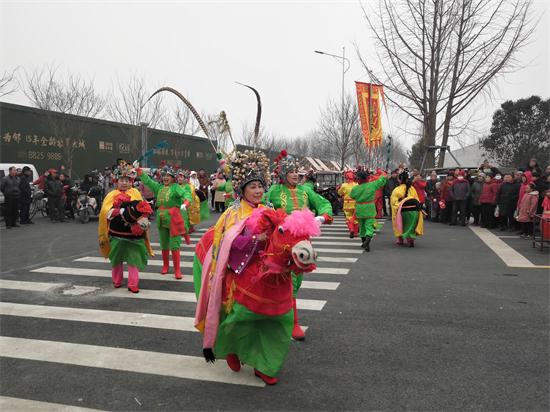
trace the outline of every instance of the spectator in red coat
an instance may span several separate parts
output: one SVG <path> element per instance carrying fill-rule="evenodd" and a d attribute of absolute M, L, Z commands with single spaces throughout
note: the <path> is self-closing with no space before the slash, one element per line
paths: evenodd
<path fill-rule="evenodd" d="M 452 210 L 452 201 L 453 201 L 451 189 L 452 184 L 454 180 L 454 174 L 451 173 L 447 176 L 445 181 L 442 184 L 440 190 L 440 199 L 443 203 L 444 207 L 440 215 L 440 223 L 449 223 L 451 218 Z"/>
<path fill-rule="evenodd" d="M 46 170 L 43 175 L 39 176 L 40 177 L 31 183 L 39 188 L 38 189 L 43 191 L 45 188 L 45 184 L 46 180 L 50 173 L 49 170 Z"/>
<path fill-rule="evenodd" d="M 528 184 L 532 182 L 532 173 L 529 171 L 526 172 L 521 175 L 521 183 L 517 205 L 518 210 L 520 205 L 520 204 L 523 197 L 527 192 L 526 192 Z"/>
<path fill-rule="evenodd" d="M 538 191 L 536 191 L 534 183 L 528 183 L 527 186 L 526 192 L 522 199 L 518 208 L 518 215 L 517 220 L 521 226 L 521 237 L 528 237 L 532 233 L 533 217 L 536 212 L 538 201 L 539 195 Z"/>
<path fill-rule="evenodd" d="M 495 211 L 498 193 L 500 186 L 492 177 L 493 176 L 488 175 L 485 179 L 480 197 L 481 213 L 481 227 L 488 228 L 493 228 L 495 225 Z"/>
<path fill-rule="evenodd" d="M 419 173 L 415 174 L 415 170 L 417 173 L 418 171 L 416 168 L 413 172 L 413 185 L 412 185 L 415 189 L 417 193 L 419 201 L 422 205 L 425 203 L 426 193 L 425 191 L 427 183 L 425 179 L 423 179 L 421 175 Z"/>

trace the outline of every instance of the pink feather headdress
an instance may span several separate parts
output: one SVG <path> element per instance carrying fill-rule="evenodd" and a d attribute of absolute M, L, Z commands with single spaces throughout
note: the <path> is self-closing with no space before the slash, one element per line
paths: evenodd
<path fill-rule="evenodd" d="M 320 229 L 320 223 L 315 219 L 315 215 L 309 209 L 304 209 L 302 210 L 295 210 L 286 218 L 282 226 L 284 230 L 296 237 L 306 236 L 311 237 L 319 236 L 321 232 Z"/>

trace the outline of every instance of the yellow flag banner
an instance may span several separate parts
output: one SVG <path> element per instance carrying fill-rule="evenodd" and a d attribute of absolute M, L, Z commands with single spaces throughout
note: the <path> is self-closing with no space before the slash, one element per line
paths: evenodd
<path fill-rule="evenodd" d="M 378 84 L 355 82 L 358 102 L 359 113 L 364 140 L 367 147 L 379 147 L 382 143 L 382 130 L 381 107 L 384 100 L 384 95 L 383 86 Z"/>

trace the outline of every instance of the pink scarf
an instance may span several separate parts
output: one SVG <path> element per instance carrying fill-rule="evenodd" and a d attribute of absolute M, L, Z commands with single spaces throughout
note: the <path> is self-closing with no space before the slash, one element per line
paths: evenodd
<path fill-rule="evenodd" d="M 216 264 L 216 269 L 214 275 L 210 278 L 210 272 L 212 261 L 212 254 L 213 244 L 209 249 L 204 260 L 202 270 L 202 283 L 196 310 L 195 321 L 195 327 L 204 322 L 203 348 L 214 348 L 216 340 L 219 324 L 223 290 L 223 281 L 229 257 L 231 246 L 234 240 L 242 231 L 247 219 L 243 219 L 230 228 L 223 236 L 220 242 Z"/>

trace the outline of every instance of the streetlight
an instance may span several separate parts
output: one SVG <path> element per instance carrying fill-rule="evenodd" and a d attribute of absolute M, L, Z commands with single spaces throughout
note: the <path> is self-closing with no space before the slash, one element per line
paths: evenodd
<path fill-rule="evenodd" d="M 345 140 L 344 132 L 345 133 L 344 119 L 345 97 L 345 74 L 349 69 L 351 65 L 349 60 L 345 56 L 345 47 L 342 47 L 342 56 L 332 54 L 317 50 L 314 51 L 315 53 L 329 56 L 338 59 L 342 59 L 342 113 L 341 118 L 342 126 L 341 124 L 342 130 L 342 141 L 343 143 Z M 342 158 L 342 163 L 341 167 L 344 168 L 343 160 Z M 346 61 L 348 65 L 346 69 L 345 65 Z"/>

